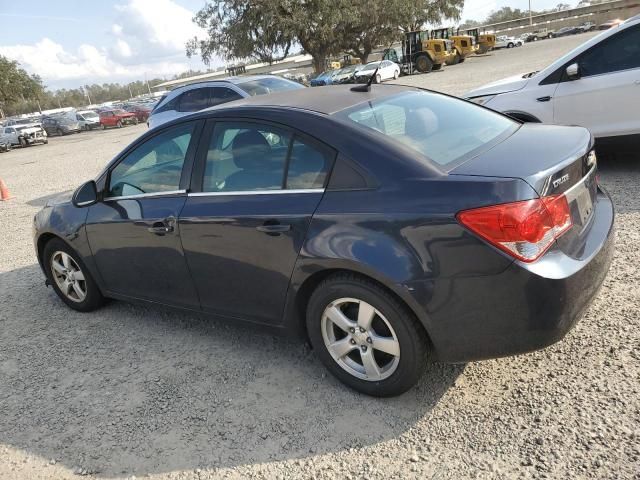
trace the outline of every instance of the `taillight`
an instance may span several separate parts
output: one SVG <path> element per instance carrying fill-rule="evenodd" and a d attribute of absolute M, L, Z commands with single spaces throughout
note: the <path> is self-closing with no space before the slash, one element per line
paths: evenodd
<path fill-rule="evenodd" d="M 564 233 L 572 226 L 572 222 L 568 203 L 564 194 L 536 199 L 497 205 L 462 211 L 457 214 L 458 221 L 470 230 L 498 248 L 516 258 L 525 262 L 532 262 L 539 258 L 546 250 L 550 248 L 554 241 Z"/>

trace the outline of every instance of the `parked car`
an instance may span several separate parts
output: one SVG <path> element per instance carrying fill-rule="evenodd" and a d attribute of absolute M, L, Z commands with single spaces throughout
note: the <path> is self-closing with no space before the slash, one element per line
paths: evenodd
<path fill-rule="evenodd" d="M 375 71 L 376 75 L 374 81 L 376 83 L 380 83 L 385 80 L 396 79 L 400 76 L 400 66 L 397 64 L 389 60 L 383 60 L 381 61 L 371 62 L 359 69 L 355 76 L 355 81 L 358 83 L 367 83 Z"/>
<path fill-rule="evenodd" d="M 564 27 L 559 29 L 555 31 L 555 37 L 560 37 L 572 35 L 579 33 L 583 33 L 580 27 L 573 26 L 571 27 Z"/>
<path fill-rule="evenodd" d="M 165 122 L 209 107 L 252 96 L 268 94 L 280 91 L 290 91 L 307 87 L 296 82 L 272 75 L 230 77 L 219 80 L 191 84 L 176 88 L 163 97 L 152 112 L 147 123 L 149 127 L 153 128 Z"/>
<path fill-rule="evenodd" d="M 84 110 L 76 112 L 76 118 L 78 122 L 81 129 L 86 130 L 92 130 L 100 127 L 100 120 L 99 116 L 96 112 L 89 110 Z"/>
<path fill-rule="evenodd" d="M 26 147 L 38 143 L 47 144 L 48 140 L 46 132 L 39 124 L 15 124 L 13 125 L 4 127 L 2 139 L 6 142 L 13 146 L 17 146 Z"/>
<path fill-rule="evenodd" d="M 81 312 L 98 308 L 106 297 L 173 306 L 238 321 L 253 322 L 308 339 L 329 371 L 350 387 L 367 394 L 385 396 L 400 394 L 413 386 L 426 368 L 429 351 L 440 361 L 462 362 L 532 351 L 558 341 L 575 325 L 598 291 L 613 258 L 613 203 L 598 183 L 592 137 L 585 128 L 527 124 L 447 95 L 399 85 L 375 86 L 358 92 L 345 84 L 330 88 L 295 90 L 241 100 L 177 119 L 146 132 L 112 160 L 97 178 L 48 204 L 34 218 L 36 254 L 48 282 L 66 305 Z"/>
<path fill-rule="evenodd" d="M 598 30 L 607 30 L 611 28 L 616 27 L 623 23 L 623 20 L 619 19 L 614 19 L 603 23 L 598 26 Z"/>
<path fill-rule="evenodd" d="M 531 33 L 527 34 L 524 40 L 526 43 L 530 42 L 534 42 L 540 40 L 553 38 L 556 36 L 554 31 L 545 28 L 543 29 L 537 30 Z"/>
<path fill-rule="evenodd" d="M 79 122 L 71 119 L 65 115 L 59 115 L 57 116 L 47 116 L 43 117 L 41 124 L 49 136 L 54 135 L 62 136 L 68 134 L 80 132 L 81 128 Z"/>
<path fill-rule="evenodd" d="M 129 112 L 134 114 L 139 122 L 143 123 L 147 121 L 151 113 L 152 109 L 148 106 L 141 104 L 131 104 L 125 106 L 124 109 Z"/>
<path fill-rule="evenodd" d="M 336 84 L 355 83 L 355 78 L 357 74 L 364 66 L 359 64 L 351 65 L 344 67 L 338 71 L 338 73 L 333 77 L 332 82 Z"/>
<path fill-rule="evenodd" d="M 614 29 L 610 29 L 588 40 L 541 71 L 514 76 L 481 87 L 465 94 L 466 98 L 495 110 L 506 113 L 522 121 L 584 126 L 588 128 L 596 138 L 596 144 L 600 150 L 627 151 L 640 146 L 640 26 L 640 16 L 636 16 Z"/>
<path fill-rule="evenodd" d="M 493 47 L 494 49 L 519 47 L 523 45 L 523 41 L 519 38 L 512 37 L 502 35 L 504 36 L 497 36 L 495 46 Z"/>
<path fill-rule="evenodd" d="M 340 69 L 332 69 L 321 73 L 312 79 L 311 79 L 310 83 L 311 87 L 330 85 L 333 83 L 333 77 L 339 73 Z"/>
<path fill-rule="evenodd" d="M 122 109 L 115 109 L 111 110 L 104 110 L 99 112 L 99 116 L 100 124 L 103 130 L 109 127 L 115 127 L 120 128 L 126 125 L 134 125 L 138 123 L 138 120 L 135 114 L 126 111 Z"/>
<path fill-rule="evenodd" d="M 579 33 L 585 33 L 591 31 L 593 31 L 597 29 L 597 25 L 593 22 L 589 21 L 585 22 L 584 22 L 577 27 L 582 31 Z"/>

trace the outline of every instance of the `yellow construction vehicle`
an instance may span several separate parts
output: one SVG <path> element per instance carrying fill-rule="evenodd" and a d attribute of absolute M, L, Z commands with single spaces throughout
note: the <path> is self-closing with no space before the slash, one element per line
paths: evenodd
<path fill-rule="evenodd" d="M 452 55 L 450 55 L 446 65 L 453 65 L 464 62 L 467 56 L 475 52 L 473 37 L 468 35 L 460 35 L 459 32 L 455 32 L 453 28 L 439 28 L 431 31 L 431 39 L 443 39 L 450 40 L 453 44 L 454 50 Z"/>
<path fill-rule="evenodd" d="M 403 73 L 411 74 L 417 71 L 421 73 L 425 73 L 435 70 L 439 70 L 449 57 L 449 53 L 451 42 L 441 39 L 429 39 L 429 31 L 413 31 L 404 33 L 402 41 L 402 50 L 401 54 L 394 48 L 386 49 L 383 53 L 383 59 L 392 61 L 399 64 Z"/>
<path fill-rule="evenodd" d="M 495 47 L 496 41 L 496 35 L 494 34 L 486 33 L 480 34 L 478 28 L 466 30 L 467 35 L 472 36 L 475 40 L 475 54 L 481 55 L 486 53 Z"/>

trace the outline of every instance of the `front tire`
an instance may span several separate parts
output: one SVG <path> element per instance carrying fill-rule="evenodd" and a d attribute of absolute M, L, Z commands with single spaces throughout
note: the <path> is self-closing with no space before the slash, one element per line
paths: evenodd
<path fill-rule="evenodd" d="M 357 275 L 343 274 L 329 277 L 316 288 L 308 303 L 306 323 L 310 341 L 325 367 L 342 382 L 355 390 L 368 395 L 384 397 L 400 395 L 415 385 L 426 369 L 429 345 L 425 331 L 407 307 L 381 286 Z"/>
<path fill-rule="evenodd" d="M 76 252 L 64 242 L 58 238 L 54 238 L 45 245 L 43 256 L 43 263 L 46 275 L 50 283 L 61 300 L 71 308 L 78 311 L 85 312 L 94 310 L 104 304 L 104 298 L 88 270 Z"/>
<path fill-rule="evenodd" d="M 430 73 L 433 67 L 433 63 L 429 57 L 425 54 L 426 55 L 420 55 L 416 60 L 416 66 L 417 70 L 421 73 Z"/>
<path fill-rule="evenodd" d="M 514 44 L 512 43 L 508 43 L 507 48 L 509 48 L 509 49 L 514 47 Z"/>
<path fill-rule="evenodd" d="M 120 121 L 118 121 L 116 125 L 117 128 L 122 128 L 123 126 L 122 122 Z"/>

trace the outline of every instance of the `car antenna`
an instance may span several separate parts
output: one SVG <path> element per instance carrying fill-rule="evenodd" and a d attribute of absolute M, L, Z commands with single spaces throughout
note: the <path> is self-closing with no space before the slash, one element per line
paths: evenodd
<path fill-rule="evenodd" d="M 388 52 L 391 48 L 393 42 L 391 42 L 386 50 L 383 51 L 383 58 L 379 62 L 375 70 L 366 84 L 352 87 L 350 90 L 356 92 L 370 92 L 371 85 L 376 76 L 378 70 L 381 64 L 384 59 L 384 52 Z"/>
<path fill-rule="evenodd" d="M 376 75 L 380 65 L 381 61 L 380 62 L 374 71 L 370 78 L 366 84 L 356 86 L 351 88 L 350 90 L 356 92 L 369 92 L 370 90 L 371 85 Z"/>

